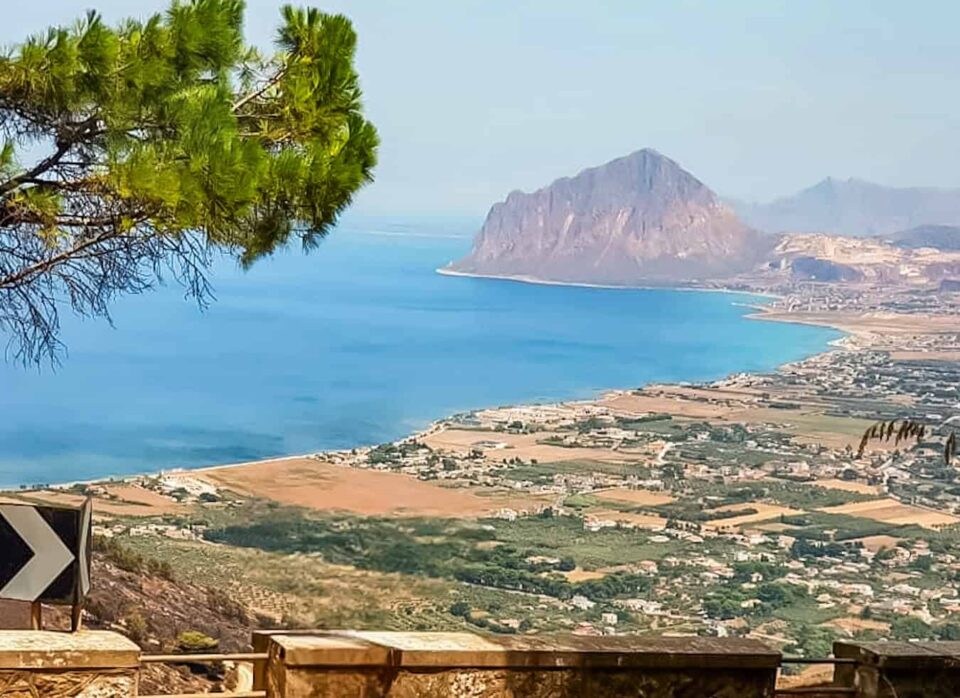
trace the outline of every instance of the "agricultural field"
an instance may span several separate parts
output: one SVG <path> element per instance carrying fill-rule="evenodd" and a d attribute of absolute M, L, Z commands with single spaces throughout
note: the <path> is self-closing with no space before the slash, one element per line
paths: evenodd
<path fill-rule="evenodd" d="M 638 489 L 614 488 L 616 489 L 603 490 L 593 493 L 593 496 L 601 500 L 618 502 L 640 506 L 653 506 L 668 503 L 674 499 L 671 495 L 660 492 Z"/>
<path fill-rule="evenodd" d="M 825 480 L 816 480 L 815 485 L 819 487 L 838 490 L 846 492 L 851 492 L 868 496 L 876 496 L 882 493 L 882 489 L 876 485 L 871 485 L 861 482 L 841 480 L 839 479 L 827 479 Z"/>
<path fill-rule="evenodd" d="M 889 498 L 857 502 L 821 509 L 826 513 L 850 515 L 896 525 L 914 525 L 932 529 L 955 525 L 960 522 L 960 518 L 946 513 L 926 509 L 905 504 Z"/>
<path fill-rule="evenodd" d="M 705 522 L 705 526 L 712 529 L 733 530 L 754 524 L 771 520 L 800 515 L 805 512 L 783 506 L 758 502 L 746 504 L 734 504 L 716 508 L 712 511 L 733 515 Z"/>
<path fill-rule="evenodd" d="M 516 434 L 498 432 L 492 433 L 454 429 L 442 429 L 426 436 L 421 440 L 430 448 L 463 454 L 473 451 L 480 451 L 487 457 L 494 459 L 516 459 L 546 463 L 582 459 L 588 459 L 616 463 L 632 460 L 635 456 L 608 449 L 599 449 L 569 446 L 550 445 L 541 441 L 555 435 L 551 432 Z"/>
<path fill-rule="evenodd" d="M 196 471 L 196 477 L 238 494 L 266 498 L 280 503 L 325 511 L 340 511 L 373 516 L 455 516 L 472 517 L 489 515 L 504 507 L 537 509 L 545 504 L 540 499 L 506 491 L 456 489 L 390 472 L 358 470 L 309 458 L 275 460 L 266 467 L 260 463 Z"/>
<path fill-rule="evenodd" d="M 632 513 L 628 511 L 624 511 L 597 509 L 590 509 L 584 516 L 587 523 L 602 521 L 612 521 L 619 525 L 655 530 L 662 530 L 667 527 L 668 519 L 654 514 L 638 513 Z"/>
<path fill-rule="evenodd" d="M 578 402 L 490 409 L 454 416 L 404 440 L 367 448 L 64 488 L 26 490 L 10 495 L 33 501 L 75 502 L 94 496 L 98 539 L 110 540 L 111 555 L 128 565 L 227 591 L 265 623 L 391 629 L 468 629 L 493 633 L 574 631 L 585 634 L 672 632 L 756 637 L 809 657 L 826 654 L 835 638 L 960 638 L 960 478 L 945 465 L 937 441 L 871 444 L 858 454 L 856 445 L 875 414 L 889 420 L 917 411 L 960 417 L 956 391 L 934 387 L 960 377 L 949 362 L 913 362 L 906 369 L 882 351 L 832 351 L 765 376 L 742 376 L 703 386 L 652 386 Z M 926 341 L 931 350 L 953 340 L 940 335 Z"/>

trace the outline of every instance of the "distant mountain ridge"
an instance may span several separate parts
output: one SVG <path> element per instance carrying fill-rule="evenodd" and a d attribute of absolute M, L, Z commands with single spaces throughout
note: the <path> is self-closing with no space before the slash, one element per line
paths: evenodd
<path fill-rule="evenodd" d="M 917 227 L 931 225 L 960 226 L 960 189 L 917 188 L 900 188 L 888 187 L 856 179 L 840 180 L 828 177 L 812 187 L 766 204 L 732 203 L 740 217 L 753 227 L 768 233 L 819 232 L 850 236 L 882 236 Z"/>
<path fill-rule="evenodd" d="M 670 159 L 651 149 L 644 149 L 562 179 L 532 193 L 513 192 L 492 207 L 469 255 L 447 267 L 447 271 L 481 275 L 520 277 L 554 281 L 616 284 L 671 283 L 708 278 L 724 278 L 752 268 L 774 244 L 746 225 L 711 189 Z"/>
<path fill-rule="evenodd" d="M 895 246 L 906 249 L 914 249 L 926 247 L 938 249 L 942 251 L 960 251 L 960 227 L 940 225 L 923 225 L 882 237 Z"/>

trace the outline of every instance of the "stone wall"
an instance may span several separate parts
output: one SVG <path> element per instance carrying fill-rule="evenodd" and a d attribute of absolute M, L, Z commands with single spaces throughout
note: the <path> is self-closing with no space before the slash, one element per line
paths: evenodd
<path fill-rule="evenodd" d="M 856 660 L 857 664 L 837 665 L 834 680 L 835 685 L 855 688 L 857 698 L 955 698 L 960 695 L 960 642 L 875 642 L 859 643 L 837 642 L 834 646 L 835 657 Z"/>
<path fill-rule="evenodd" d="M 254 688 L 266 691 L 268 698 L 610 698 L 625 696 L 652 698 L 772 698 L 781 655 L 758 641 L 732 638 L 695 638 L 539 636 L 482 637 L 466 633 L 414 633 L 327 631 L 289 632 L 255 633 L 255 650 L 268 653 L 268 660 L 257 662 Z M 75 698 L 135 698 L 140 668 L 140 651 L 132 642 L 114 633 L 89 631 L 74 634 L 54 632 L 0 631 L 0 698 L 70 697 Z M 833 654 L 850 662 L 836 665 L 833 685 L 851 688 L 856 698 L 955 698 L 960 696 L 960 642 L 891 642 L 859 643 L 837 642 Z"/>
<path fill-rule="evenodd" d="M 271 635 L 266 642 L 270 654 L 265 681 L 268 698 L 459 698 L 564 698 L 571 697 L 611 698 L 629 695 L 653 698 L 771 698 L 781 655 L 756 641 L 735 639 L 611 637 L 528 637 L 486 638 L 464 633 L 319 632 L 311 634 Z"/>
<path fill-rule="evenodd" d="M 19 631 L 1 631 L 0 636 L 0 698 L 34 698 L 38 696 L 81 698 L 129 698 L 137 695 L 137 679 L 139 671 L 139 648 L 128 640 L 114 633 L 89 631 L 72 634 L 55 632 Z"/>

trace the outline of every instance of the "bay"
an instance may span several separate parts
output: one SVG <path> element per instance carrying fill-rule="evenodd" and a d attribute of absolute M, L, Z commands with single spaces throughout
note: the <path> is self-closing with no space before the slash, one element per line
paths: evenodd
<path fill-rule="evenodd" d="M 826 328 L 752 320 L 747 306 L 764 300 L 739 294 L 543 285 L 438 275 L 434 270 L 468 251 L 476 220 L 425 218 L 421 220 L 357 219 L 343 224 L 308 257 L 292 249 L 243 271 L 228 261 L 216 265 L 213 275 L 217 299 L 204 313 L 175 286 L 119 301 L 113 309 L 113 324 L 65 318 L 63 337 L 70 351 L 58 368 L 0 365 L 0 486 L 73 481 L 174 468 L 230 463 L 328 449 L 348 448 L 396 439 L 451 413 L 487 406 L 591 397 L 603 389 L 639 386 L 651 382 L 703 381 L 742 371 L 765 371 L 823 350 L 841 334 Z"/>

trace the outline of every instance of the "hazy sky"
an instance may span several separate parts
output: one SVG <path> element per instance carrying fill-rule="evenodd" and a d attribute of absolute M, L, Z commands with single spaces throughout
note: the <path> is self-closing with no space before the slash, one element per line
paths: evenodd
<path fill-rule="evenodd" d="M 322 9 L 352 16 L 360 36 L 358 61 L 369 113 L 379 128 L 383 142 L 376 182 L 358 198 L 358 210 L 368 213 L 458 213 L 479 215 L 513 188 L 530 189 L 642 147 L 653 147 L 672 157 L 723 195 L 765 200 L 812 184 L 826 176 L 858 177 L 892 185 L 960 186 L 960 51 L 957 44 L 960 4 L 954 0 L 781 0 L 646 1 L 640 0 L 317 0 Z M 94 6 L 110 18 L 148 13 L 167 6 L 162 0 L 33 0 L 4 3 L 0 39 L 5 45 L 52 23 L 67 22 Z M 259 44 L 268 45 L 277 22 L 279 1 L 248 0 L 248 35 Z"/>

